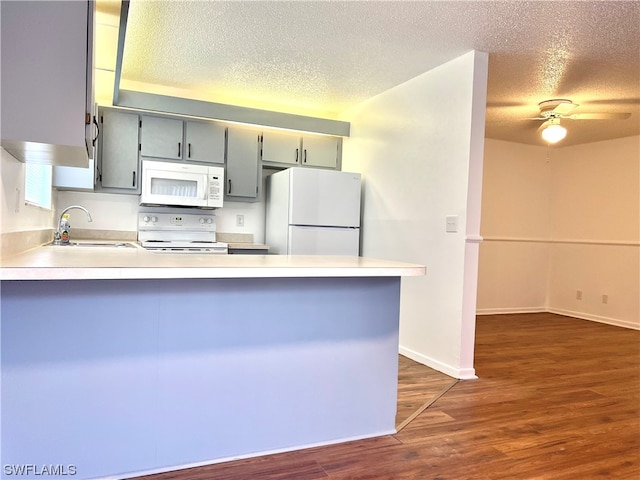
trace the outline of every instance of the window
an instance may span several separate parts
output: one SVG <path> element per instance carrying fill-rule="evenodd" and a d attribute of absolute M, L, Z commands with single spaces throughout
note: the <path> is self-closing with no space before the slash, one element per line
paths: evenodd
<path fill-rule="evenodd" d="M 52 169 L 52 165 L 44 165 L 29 163 L 25 163 L 25 203 L 47 209 L 51 209 Z"/>

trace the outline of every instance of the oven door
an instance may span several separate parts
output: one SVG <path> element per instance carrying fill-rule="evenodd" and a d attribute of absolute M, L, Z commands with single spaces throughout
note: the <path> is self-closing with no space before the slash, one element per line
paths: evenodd
<path fill-rule="evenodd" d="M 142 178 L 142 190 L 140 203 L 144 205 L 159 205 L 208 207 L 208 168 L 205 166 L 146 161 L 143 161 Z"/>

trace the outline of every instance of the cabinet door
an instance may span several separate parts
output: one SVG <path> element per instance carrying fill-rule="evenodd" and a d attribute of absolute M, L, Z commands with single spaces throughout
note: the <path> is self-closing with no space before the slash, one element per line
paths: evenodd
<path fill-rule="evenodd" d="M 94 159 L 90 159 L 88 168 L 71 167 L 61 166 L 54 166 L 53 169 L 52 186 L 59 190 L 69 190 L 92 191 L 94 190 L 95 167 Z"/>
<path fill-rule="evenodd" d="M 226 197 L 232 200 L 242 199 L 247 200 L 254 200 L 258 198 L 259 190 L 259 147 L 260 133 L 254 130 L 229 127 L 227 133 L 226 164 L 226 187 L 225 189 Z"/>
<path fill-rule="evenodd" d="M 220 124 L 213 122 L 186 121 L 186 141 L 185 160 L 210 163 L 224 164 L 224 152 L 225 128 Z"/>
<path fill-rule="evenodd" d="M 138 138 L 138 127 L 139 117 L 135 114 L 112 110 L 103 110 L 100 115 L 102 128 L 100 139 L 100 167 L 101 187 L 106 188 L 112 188 L 132 190 L 137 191 L 139 183 Z"/>
<path fill-rule="evenodd" d="M 273 132 L 264 132 L 262 138 L 262 159 L 263 163 L 271 163 L 299 165 L 302 157 L 301 152 L 301 135 Z"/>
<path fill-rule="evenodd" d="M 0 6 L 2 56 L 0 69 L 2 73 L 1 104 L 2 146 L 19 160 L 56 165 L 83 166 L 88 165 L 88 145 L 86 136 L 91 134 L 86 127 L 87 114 L 91 114 L 92 77 L 86 75 L 91 69 L 91 54 L 93 50 L 93 2 L 79 1 L 65 2 L 1 1 Z"/>
<path fill-rule="evenodd" d="M 87 51 L 86 74 L 86 105 L 85 109 L 86 113 L 85 124 L 85 140 L 89 159 L 95 160 L 95 137 L 96 131 L 94 127 L 97 113 L 97 105 L 95 102 L 94 80 L 95 58 L 94 54 L 95 34 L 95 26 L 96 22 L 95 17 L 95 12 L 96 6 L 94 0 L 87 3 Z M 96 162 L 90 162 L 92 165 Z"/>
<path fill-rule="evenodd" d="M 142 116 L 141 134 L 141 149 L 140 154 L 143 156 L 178 160 L 183 158 L 183 121 L 171 118 L 164 118 L 152 116 Z"/>
<path fill-rule="evenodd" d="M 337 168 L 338 162 L 338 138 L 329 136 L 305 136 L 303 139 L 303 144 L 302 165 L 318 167 Z"/>

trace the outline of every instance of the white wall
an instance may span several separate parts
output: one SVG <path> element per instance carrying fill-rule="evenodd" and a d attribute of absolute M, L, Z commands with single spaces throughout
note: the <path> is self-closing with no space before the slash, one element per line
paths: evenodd
<path fill-rule="evenodd" d="M 564 148 L 556 162 L 552 162 L 553 170 L 551 193 L 552 209 L 550 219 L 551 238 L 567 243 L 554 244 L 551 251 L 548 307 L 550 311 L 633 328 L 640 329 L 640 137 L 636 136 L 604 142 L 600 142 Z M 582 301 L 576 298 L 576 290 L 582 290 Z M 602 301 L 602 295 L 609 296 L 606 305 Z"/>
<path fill-rule="evenodd" d="M 54 212 L 25 204 L 24 190 L 25 174 L 25 164 L 20 162 L 0 147 L 0 196 L 2 203 L 0 212 L 1 218 L 0 233 L 6 233 L 37 230 L 52 228 Z"/>
<path fill-rule="evenodd" d="M 478 296 L 478 313 L 544 312 L 546 303 L 549 262 L 549 246 L 546 241 L 549 235 L 551 200 L 551 159 L 558 155 L 558 149 L 548 150 L 544 147 L 487 139 L 485 145 L 482 205 L 482 220 L 481 233 L 484 239 L 480 249 Z"/>
<path fill-rule="evenodd" d="M 351 122 L 351 136 L 343 141 L 343 170 L 362 172 L 363 178 L 362 255 L 418 263 L 427 265 L 426 277 L 403 279 L 402 286 L 400 333 L 401 353 L 457 378 L 473 378 L 473 335 L 475 324 L 475 270 L 477 262 L 477 244 L 467 245 L 466 236 L 479 236 L 481 182 L 487 71 L 487 54 L 471 52 L 362 103 L 344 117 Z M 459 232 L 445 233 L 445 218 L 449 215 L 459 216 Z"/>
<path fill-rule="evenodd" d="M 116 230 L 137 232 L 137 217 L 139 206 L 139 196 L 133 195 L 120 195 L 90 192 L 58 191 L 55 196 L 58 213 L 68 205 L 82 205 L 90 211 L 93 220 L 90 224 L 82 212 L 70 212 L 72 228 L 93 230 Z M 264 202 L 249 203 L 224 201 L 224 208 L 215 210 L 217 231 L 228 233 L 248 233 L 253 234 L 255 243 L 264 243 Z M 244 227 L 236 227 L 236 214 L 244 214 Z"/>
<path fill-rule="evenodd" d="M 482 235 L 486 238 L 481 247 L 478 293 L 478 313 L 495 313 L 549 311 L 626 327 L 640 328 L 640 166 L 640 136 L 562 148 L 537 147 L 493 140 L 486 140 L 482 222 Z M 582 291 L 582 299 L 575 298 L 578 290 Z M 607 295 L 607 303 L 602 303 L 602 295 Z"/>
<path fill-rule="evenodd" d="M 119 195 L 89 192 L 63 191 L 55 191 L 56 203 L 56 219 L 63 209 L 72 205 L 80 205 L 88 209 L 92 217 L 92 223 L 88 222 L 86 216 L 83 212 L 73 210 L 69 212 L 70 217 L 69 221 L 73 229 L 104 230 L 137 231 L 137 217 L 139 197 L 131 195 Z"/>

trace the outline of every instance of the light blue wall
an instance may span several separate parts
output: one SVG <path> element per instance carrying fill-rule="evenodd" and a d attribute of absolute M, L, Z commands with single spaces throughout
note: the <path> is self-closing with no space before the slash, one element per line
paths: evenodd
<path fill-rule="evenodd" d="M 2 464 L 63 464 L 77 467 L 76 479 L 153 470 L 279 450 L 394 432 L 397 385 L 397 361 L 400 278 L 326 278 L 322 279 L 293 279 L 42 281 L 2 282 L 1 329 L 2 353 Z M 2 478 L 14 478 L 3 470 Z"/>

